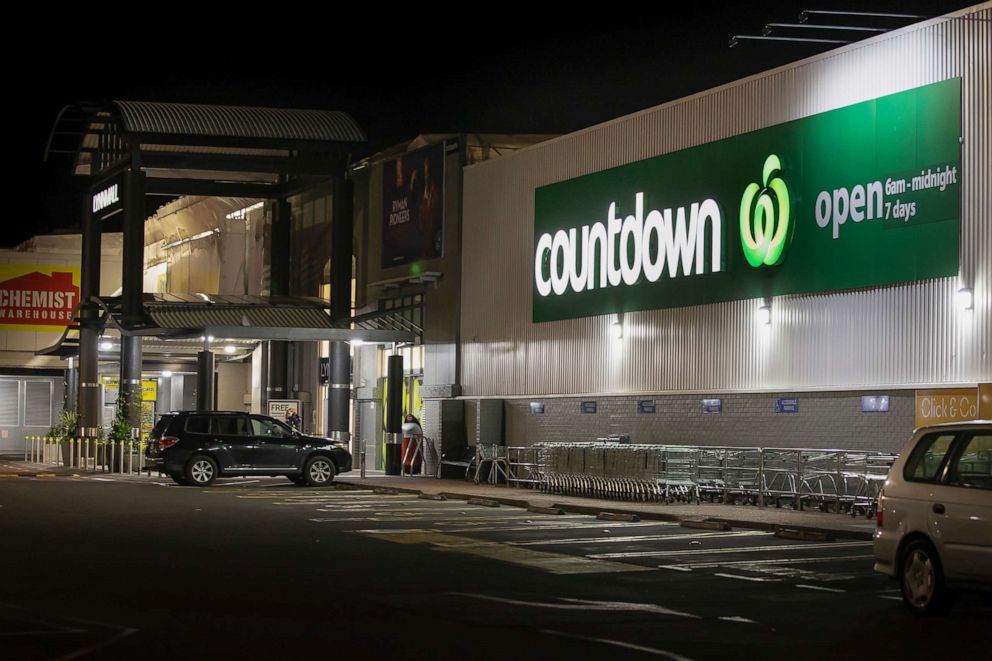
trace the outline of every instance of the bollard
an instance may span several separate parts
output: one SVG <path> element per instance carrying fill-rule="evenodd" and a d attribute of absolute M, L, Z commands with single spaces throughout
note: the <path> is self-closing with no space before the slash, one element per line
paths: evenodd
<path fill-rule="evenodd" d="M 144 464 L 143 460 L 144 456 L 144 452 L 147 444 L 143 441 L 139 442 L 138 467 L 138 474 L 142 473 Z"/>
<path fill-rule="evenodd" d="M 763 449 L 759 451 L 758 482 L 758 507 L 765 507 L 765 500 L 764 461 L 764 451 Z"/>
<path fill-rule="evenodd" d="M 68 441 L 68 453 L 63 464 L 67 467 L 71 467 L 73 463 L 75 454 L 75 439 L 70 438 Z M 59 446 L 64 446 L 64 443 L 60 443 Z"/>
<path fill-rule="evenodd" d="M 77 452 L 75 468 L 80 468 L 82 464 L 83 456 L 83 447 L 82 445 L 83 439 L 77 437 L 76 442 Z"/>
<path fill-rule="evenodd" d="M 28 445 L 30 437 L 25 436 L 24 441 L 24 461 L 27 462 L 28 458 Z"/>
<path fill-rule="evenodd" d="M 366 475 L 366 445 L 363 441 L 362 448 L 360 454 L 360 479 L 365 479 Z"/>
<path fill-rule="evenodd" d="M 124 455 L 125 441 L 120 441 L 118 448 L 118 473 L 123 474 L 125 465 L 124 460 Z"/>
<path fill-rule="evenodd" d="M 794 481 L 794 487 L 795 511 L 802 511 L 801 491 L 801 487 L 803 472 L 802 450 L 797 450 L 796 455 L 796 478 Z"/>
<path fill-rule="evenodd" d="M 134 446 L 133 441 L 128 443 L 127 447 L 128 449 L 127 457 L 128 459 L 128 474 L 133 474 L 133 462 Z"/>

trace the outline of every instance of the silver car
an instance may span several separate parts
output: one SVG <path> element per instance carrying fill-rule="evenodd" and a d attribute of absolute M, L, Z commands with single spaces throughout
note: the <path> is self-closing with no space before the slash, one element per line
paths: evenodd
<path fill-rule="evenodd" d="M 875 570 L 900 580 L 904 602 L 913 612 L 922 615 L 945 611 L 950 607 L 953 589 L 992 588 L 992 421 L 977 421 L 933 426 L 918 429 L 890 470 L 880 497 L 874 541 Z"/>

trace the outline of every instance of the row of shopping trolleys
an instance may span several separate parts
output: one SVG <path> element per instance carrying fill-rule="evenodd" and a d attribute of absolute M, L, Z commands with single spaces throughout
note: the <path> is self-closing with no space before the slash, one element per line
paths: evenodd
<path fill-rule="evenodd" d="M 765 506 L 808 508 L 873 516 L 880 489 L 896 456 L 890 453 L 829 449 L 692 446 L 588 442 L 570 443 L 541 443 L 531 446 L 509 448 L 509 484 L 517 486 L 532 486 L 548 493 L 622 500 L 672 502 L 716 502 Z"/>

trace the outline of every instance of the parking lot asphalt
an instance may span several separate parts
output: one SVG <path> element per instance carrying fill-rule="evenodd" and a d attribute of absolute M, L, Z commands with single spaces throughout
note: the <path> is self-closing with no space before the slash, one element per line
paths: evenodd
<path fill-rule="evenodd" d="M 966 595 L 949 617 L 919 621 L 905 612 L 895 583 L 873 572 L 870 542 L 848 539 L 826 542 L 784 539 L 759 529 L 702 530 L 685 528 L 672 521 L 602 521 L 582 513 L 557 515 L 362 489 L 308 489 L 278 479 L 222 480 L 212 489 L 183 488 L 164 480 L 118 476 L 85 476 L 52 480 L 25 478 L 0 482 L 0 636 L 5 658 L 286 658 L 293 654 L 360 654 L 375 658 L 673 658 L 928 658 L 982 654 L 992 603 L 986 595 Z"/>

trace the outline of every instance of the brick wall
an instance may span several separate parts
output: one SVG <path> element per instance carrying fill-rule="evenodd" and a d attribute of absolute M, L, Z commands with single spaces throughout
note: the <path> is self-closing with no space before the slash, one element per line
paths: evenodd
<path fill-rule="evenodd" d="M 774 393 L 722 395 L 722 413 L 704 413 L 699 395 L 551 398 L 505 399 L 506 440 L 508 445 L 526 445 L 541 441 L 589 441 L 612 434 L 629 434 L 633 443 L 783 447 L 802 447 L 889 451 L 900 451 L 915 426 L 914 391 Z M 861 396 L 885 394 L 891 398 L 887 413 L 862 413 Z M 775 399 L 784 397 L 799 399 L 799 413 L 774 413 Z M 656 403 L 655 413 L 638 413 L 638 400 L 653 399 Z M 584 401 L 597 401 L 597 414 L 580 414 L 580 404 Z M 531 401 L 544 403 L 544 414 L 531 414 Z"/>

